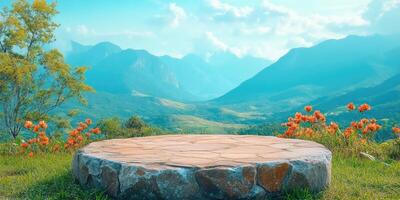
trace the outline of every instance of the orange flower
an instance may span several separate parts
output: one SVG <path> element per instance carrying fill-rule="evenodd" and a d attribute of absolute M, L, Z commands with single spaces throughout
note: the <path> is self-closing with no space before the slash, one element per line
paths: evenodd
<path fill-rule="evenodd" d="M 305 133 L 306 136 L 311 137 L 313 136 L 314 132 L 315 131 L 310 128 L 306 128 Z"/>
<path fill-rule="evenodd" d="M 91 134 L 88 132 L 85 134 L 87 138 L 90 138 Z"/>
<path fill-rule="evenodd" d="M 356 128 L 358 127 L 358 123 L 353 121 L 352 123 L 351 121 L 351 127 Z"/>
<path fill-rule="evenodd" d="M 87 128 L 89 126 L 87 124 L 80 122 L 79 125 L 79 127 L 83 128 L 81 129 L 83 130 Z"/>
<path fill-rule="evenodd" d="M 39 124 L 40 127 L 44 129 L 47 129 L 48 125 L 44 122 L 46 121 L 40 121 Z"/>
<path fill-rule="evenodd" d="M 44 137 L 46 135 L 45 132 L 40 132 L 39 135 L 39 137 Z"/>
<path fill-rule="evenodd" d="M 355 104 L 353 103 L 349 103 L 347 106 L 348 110 L 352 111 L 353 110 L 355 109 Z"/>
<path fill-rule="evenodd" d="M 72 130 L 70 133 L 70 136 L 74 137 L 78 135 L 79 134 L 78 130 L 74 130 L 76 129 Z"/>
<path fill-rule="evenodd" d="M 359 121 L 364 124 L 365 124 L 369 122 L 371 120 L 364 118 Z"/>
<path fill-rule="evenodd" d="M 368 132 L 368 128 L 367 127 L 363 129 L 365 130 L 362 131 L 362 134 L 366 135 Z"/>
<path fill-rule="evenodd" d="M 350 137 L 352 135 L 353 131 L 353 129 L 349 127 L 350 128 L 346 128 L 346 129 L 343 134 L 344 134 L 344 136 L 346 139 Z"/>
<path fill-rule="evenodd" d="M 33 157 L 34 155 L 33 151 L 32 153 L 31 151 L 28 155 L 29 157 Z"/>
<path fill-rule="evenodd" d="M 91 125 L 92 124 L 92 120 L 90 119 L 86 119 L 85 121 L 87 125 Z"/>
<path fill-rule="evenodd" d="M 308 105 L 304 107 L 304 110 L 307 112 L 311 112 L 312 110 L 312 106 Z"/>
<path fill-rule="evenodd" d="M 314 115 L 317 120 L 321 121 L 325 121 L 326 119 L 324 115 L 318 110 L 314 112 Z"/>
<path fill-rule="evenodd" d="M 373 131 L 371 132 L 378 131 L 381 127 L 381 126 L 377 124 L 373 123 L 372 123 L 367 126 L 368 130 Z"/>
<path fill-rule="evenodd" d="M 295 114 L 295 119 L 300 120 L 302 118 L 302 114 L 298 112 Z"/>
<path fill-rule="evenodd" d="M 22 148 L 26 148 L 30 145 L 27 143 L 22 143 L 21 146 Z"/>
<path fill-rule="evenodd" d="M 38 125 L 34 126 L 33 131 L 33 132 L 37 133 L 39 130 L 40 128 Z"/>
<path fill-rule="evenodd" d="M 367 139 L 361 139 L 360 142 L 361 140 L 361 144 L 366 144 L 367 143 Z"/>
<path fill-rule="evenodd" d="M 333 134 L 337 132 L 339 128 L 338 124 L 337 124 L 333 122 L 331 122 L 329 127 L 328 128 L 328 132 L 332 134 Z"/>
<path fill-rule="evenodd" d="M 33 138 L 27 141 L 29 142 L 27 143 L 32 144 L 37 142 L 37 139 L 35 138 Z"/>
<path fill-rule="evenodd" d="M 75 140 L 71 138 L 68 138 L 67 142 L 70 146 L 71 145 L 75 144 Z"/>
<path fill-rule="evenodd" d="M 76 131 L 80 132 L 84 130 L 84 128 L 80 126 L 77 128 L 76 127 Z"/>
<path fill-rule="evenodd" d="M 400 134 L 400 128 L 398 127 L 393 127 L 392 130 L 395 134 Z"/>
<path fill-rule="evenodd" d="M 364 104 L 360 105 L 358 109 L 359 109 L 359 112 L 364 112 L 370 110 L 371 110 L 371 106 L 367 104 Z"/>
<path fill-rule="evenodd" d="M 26 121 L 24 125 L 25 128 L 28 129 L 32 128 L 33 124 L 32 121 Z"/>
<path fill-rule="evenodd" d="M 94 134 L 100 134 L 101 132 L 102 131 L 98 128 L 95 128 L 90 131 Z"/>
<path fill-rule="evenodd" d="M 80 134 L 77 138 L 78 141 L 83 141 L 83 138 Z"/>
<path fill-rule="evenodd" d="M 356 128 L 358 129 L 362 129 L 364 124 L 361 122 L 358 123 Z"/>
<path fill-rule="evenodd" d="M 317 119 L 316 118 L 315 116 L 310 116 L 309 115 L 308 120 L 310 123 L 315 123 Z"/>

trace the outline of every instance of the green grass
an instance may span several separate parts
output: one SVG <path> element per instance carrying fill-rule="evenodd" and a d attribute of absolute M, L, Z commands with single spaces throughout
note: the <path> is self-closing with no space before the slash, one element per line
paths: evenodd
<path fill-rule="evenodd" d="M 9 156 L 1 155 L 0 160 L 0 199 L 72 199 L 107 199 L 107 196 L 100 192 L 81 188 L 79 185 L 75 184 L 71 174 L 71 164 L 72 154 L 49 154 L 37 155 L 31 158 L 16 156 Z M 332 182 L 330 188 L 320 194 L 312 195 L 306 191 L 298 191 L 285 194 L 284 199 L 389 199 L 400 199 L 400 162 L 396 161 L 387 166 L 382 163 L 358 158 L 350 158 L 338 155 L 335 155 L 333 159 L 332 175 Z"/>
<path fill-rule="evenodd" d="M 84 189 L 74 183 L 71 172 L 72 154 L 61 153 L 59 154 L 49 154 L 37 155 L 32 158 L 17 156 L 7 156 L 1 155 L 0 160 L 0 199 L 108 199 L 101 192 Z"/>

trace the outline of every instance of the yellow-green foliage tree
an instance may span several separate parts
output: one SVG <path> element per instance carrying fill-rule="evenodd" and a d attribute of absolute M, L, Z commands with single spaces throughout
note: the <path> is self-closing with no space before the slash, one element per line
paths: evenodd
<path fill-rule="evenodd" d="M 5 131 L 12 135 L 14 138 L 18 136 L 23 126 L 24 120 L 34 120 L 45 119 L 49 116 L 49 112 L 60 106 L 69 99 L 75 98 L 84 103 L 83 92 L 92 90 L 89 86 L 84 83 L 84 74 L 87 68 L 83 67 L 71 68 L 64 60 L 63 55 L 56 49 L 49 49 L 50 44 L 55 41 L 54 31 L 59 26 L 52 19 L 59 12 L 57 12 L 55 3 L 48 3 L 44 0 L 34 0 L 33 2 L 25 0 L 16 0 L 11 7 L 5 7 L 0 13 L 0 113 L 3 119 L 1 125 Z"/>

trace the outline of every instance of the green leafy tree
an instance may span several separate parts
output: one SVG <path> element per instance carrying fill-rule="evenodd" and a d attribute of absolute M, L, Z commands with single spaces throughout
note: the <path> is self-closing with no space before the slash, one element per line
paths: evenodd
<path fill-rule="evenodd" d="M 20 132 L 23 126 L 24 120 L 36 120 L 48 118 L 50 112 L 69 100 L 74 98 L 85 104 L 83 93 L 93 89 L 84 83 L 84 74 L 87 68 L 83 67 L 71 68 L 64 60 L 63 55 L 56 49 L 52 49 L 48 50 L 49 44 L 55 41 L 54 31 L 59 26 L 52 19 L 57 14 L 56 3 L 48 3 L 44 0 L 35 0 L 31 3 L 26 0 L 16 0 L 11 7 L 5 7 L 0 13 L 0 108 L 4 129 L 15 138 Z"/>
<path fill-rule="evenodd" d="M 131 129 L 135 129 L 139 130 L 142 129 L 147 126 L 143 120 L 139 117 L 138 116 L 134 116 L 130 118 L 126 121 L 125 126 L 127 128 Z"/>

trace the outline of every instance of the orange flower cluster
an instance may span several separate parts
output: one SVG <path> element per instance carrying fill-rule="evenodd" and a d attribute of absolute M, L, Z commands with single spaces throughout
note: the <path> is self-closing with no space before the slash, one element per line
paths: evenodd
<path fill-rule="evenodd" d="M 92 129 L 84 134 L 83 134 L 88 128 L 92 123 L 92 120 L 90 119 L 86 119 L 85 122 L 80 122 L 76 128 L 71 131 L 70 130 L 69 136 L 67 139 L 66 143 L 64 144 L 64 148 L 67 149 L 74 149 L 79 147 L 83 145 L 85 140 L 90 140 L 91 134 L 95 134 L 96 135 L 101 133 L 100 129 L 98 128 L 96 128 Z M 86 138 L 83 137 L 85 136 Z"/>
<path fill-rule="evenodd" d="M 352 128 L 354 134 L 355 133 L 361 133 L 360 136 L 364 137 L 368 137 L 369 134 L 371 136 L 382 128 L 381 125 L 377 124 L 376 120 L 374 119 L 368 119 L 364 118 L 357 122 L 352 121 L 349 128 Z M 344 136 L 347 138 L 350 136 L 346 135 Z"/>
<path fill-rule="evenodd" d="M 294 116 L 295 117 L 290 117 L 288 118 L 288 122 L 281 125 L 288 127 L 287 128 L 286 132 L 282 135 L 279 137 L 296 137 L 303 134 L 311 136 L 314 134 L 314 130 L 310 128 L 306 128 L 304 129 L 300 126 L 304 123 L 313 124 L 321 123 L 325 123 L 326 119 L 326 117 L 318 110 L 314 111 L 314 113 L 311 113 L 312 109 L 312 106 L 307 106 L 303 109 L 307 112 L 311 114 L 307 115 L 303 115 L 302 113 L 297 112 Z"/>
<path fill-rule="evenodd" d="M 31 121 L 26 121 L 24 125 L 25 128 L 32 131 L 37 136 L 31 139 L 30 138 L 27 142 L 23 142 L 21 145 L 23 153 L 27 150 L 31 152 L 28 154 L 31 158 L 33 155 L 33 150 L 37 145 L 40 149 L 44 150 L 48 144 L 49 146 L 49 141 L 50 141 L 46 134 L 46 130 L 48 126 L 45 121 L 41 121 L 36 125 Z"/>
<path fill-rule="evenodd" d="M 352 122 L 349 127 L 345 128 L 343 132 L 340 129 L 338 124 L 332 121 L 328 126 L 326 123 L 326 119 L 325 115 L 318 110 L 314 111 L 311 115 L 312 107 L 308 105 L 303 108 L 308 114 L 297 113 L 292 117 L 288 117 L 288 122 L 283 124 L 288 129 L 281 135 L 278 136 L 287 138 L 304 136 L 307 137 L 311 137 L 320 135 L 324 133 L 328 133 L 335 136 L 339 136 L 347 140 L 353 136 L 360 139 L 361 143 L 366 143 L 369 137 L 372 137 L 375 133 L 381 129 L 381 127 L 375 119 L 361 119 L 360 121 Z M 369 110 L 372 108 L 367 104 L 361 104 L 358 109 L 361 113 Z M 352 111 L 356 109 L 356 105 L 353 103 L 349 103 L 347 106 L 348 110 Z M 394 132 L 397 131 L 400 133 L 400 128 L 398 129 L 393 129 Z"/>
<path fill-rule="evenodd" d="M 24 127 L 29 130 L 36 134 L 36 137 L 32 138 L 25 142 L 21 143 L 22 152 L 29 150 L 28 156 L 33 157 L 35 151 L 39 150 L 42 151 L 46 151 L 48 148 L 55 152 L 61 151 L 61 147 L 59 143 L 54 142 L 54 146 L 53 144 L 52 147 L 48 147 L 50 143 L 49 137 L 47 137 L 46 132 L 48 126 L 45 121 L 41 121 L 37 124 L 35 124 L 31 121 L 25 121 Z M 94 128 L 87 132 L 83 135 L 82 133 L 92 124 L 92 119 L 86 119 L 85 122 L 80 122 L 77 127 L 70 132 L 66 142 L 64 146 L 65 149 L 74 149 L 83 145 L 85 140 L 89 142 L 92 133 L 96 135 L 101 133 L 101 130 L 98 128 Z"/>
<path fill-rule="evenodd" d="M 367 104 L 363 104 L 361 105 L 360 105 L 358 109 L 360 111 L 358 112 L 363 112 L 371 110 L 371 106 Z"/>

